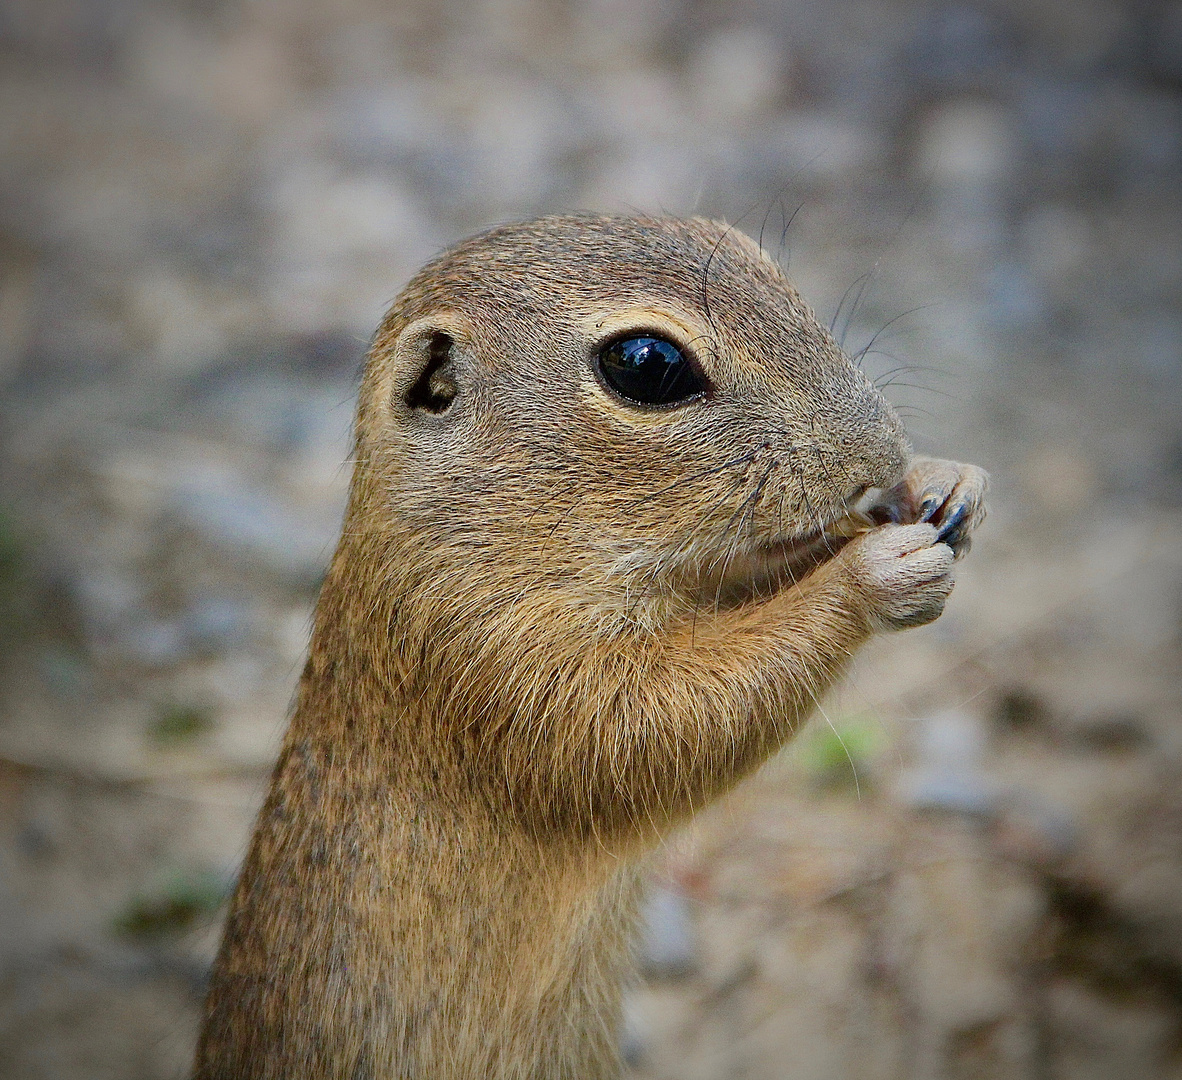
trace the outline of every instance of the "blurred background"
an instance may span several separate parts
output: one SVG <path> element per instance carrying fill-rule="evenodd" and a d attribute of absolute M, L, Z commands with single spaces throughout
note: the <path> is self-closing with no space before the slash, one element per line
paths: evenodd
<path fill-rule="evenodd" d="M 0 0 L 0 1075 L 13 1078 L 184 1077 L 224 904 L 283 728 L 321 575 L 340 525 L 355 385 L 369 334 L 411 271 L 447 244 L 486 225 L 562 209 L 700 213 L 733 220 L 779 256 L 808 300 L 902 407 L 917 449 L 985 464 L 995 477 L 991 513 L 938 624 L 876 642 L 796 744 L 659 853 L 641 948 L 646 978 L 629 996 L 624 1043 L 635 1078 L 996 1078 L 1182 1078 L 1182 5 L 1175 2 L 856 0 Z"/>

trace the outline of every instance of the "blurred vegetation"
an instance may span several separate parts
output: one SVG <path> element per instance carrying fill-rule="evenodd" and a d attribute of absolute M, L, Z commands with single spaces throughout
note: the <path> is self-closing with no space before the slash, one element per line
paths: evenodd
<path fill-rule="evenodd" d="M 140 939 L 155 938 L 180 932 L 214 915 L 228 897 L 230 886 L 223 876 L 208 870 L 195 871 L 178 871 L 168 876 L 156 888 L 132 898 L 116 920 L 115 929 L 121 935 Z"/>
<path fill-rule="evenodd" d="M 26 543 L 21 535 L 14 516 L 7 508 L 0 507 L 0 636 L 7 638 L 13 636 L 21 623 L 21 615 L 27 606 L 28 581 Z"/>
<path fill-rule="evenodd" d="M 874 764 L 884 747 L 886 736 L 882 724 L 861 714 L 830 719 L 822 717 L 813 722 L 803 731 L 794 744 L 796 760 L 810 781 L 819 788 L 835 790 L 847 789 L 854 791 L 864 789 L 871 780 Z"/>
<path fill-rule="evenodd" d="M 208 707 L 193 703 L 174 703 L 163 706 L 149 728 L 150 740 L 160 746 L 174 746 L 190 742 L 213 730 L 215 723 L 212 712 Z"/>

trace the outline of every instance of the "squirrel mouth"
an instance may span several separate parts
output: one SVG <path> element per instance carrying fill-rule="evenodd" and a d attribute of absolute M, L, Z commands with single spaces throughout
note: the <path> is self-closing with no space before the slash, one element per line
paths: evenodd
<path fill-rule="evenodd" d="M 860 492 L 839 504 L 829 522 L 802 533 L 760 540 L 735 552 L 718 571 L 701 582 L 703 591 L 713 603 L 728 606 L 768 597 L 783 588 L 796 585 L 817 568 L 834 557 L 850 540 L 876 526 L 868 512 L 873 501 L 866 493 Z"/>
<path fill-rule="evenodd" d="M 809 572 L 838 553 L 848 541 L 876 526 L 869 512 L 874 500 L 861 492 L 841 504 L 832 520 L 805 533 L 787 538 L 780 538 L 757 545 L 754 552 L 770 564 L 779 564 L 783 574 L 794 581 L 798 581 Z"/>

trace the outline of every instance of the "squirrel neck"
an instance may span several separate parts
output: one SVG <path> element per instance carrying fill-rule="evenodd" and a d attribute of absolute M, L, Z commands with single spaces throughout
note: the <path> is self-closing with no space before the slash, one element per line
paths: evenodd
<path fill-rule="evenodd" d="M 619 988 L 627 974 L 638 877 L 635 860 L 562 833 L 533 831 L 472 790 L 459 742 L 417 704 L 421 688 L 400 675 L 399 642 L 390 604 L 339 570 L 339 559 L 324 586 L 297 704 L 235 897 L 210 995 L 198 1078 L 218 1077 L 217 1062 L 233 1063 L 234 1076 L 315 1076 L 590 1077 L 615 1075 L 617 1034 L 603 1020 L 619 1013 Z"/>

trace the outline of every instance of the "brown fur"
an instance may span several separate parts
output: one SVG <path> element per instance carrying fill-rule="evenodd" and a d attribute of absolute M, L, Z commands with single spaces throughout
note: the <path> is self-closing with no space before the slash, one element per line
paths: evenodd
<path fill-rule="evenodd" d="M 419 272 L 395 303 L 373 343 L 358 406 L 355 473 L 342 539 L 324 584 L 295 712 L 239 885 L 212 980 L 197 1067 L 198 1078 L 589 1078 L 615 1075 L 619 988 L 626 975 L 639 859 L 663 832 L 757 766 L 787 739 L 871 630 L 934 619 L 949 591 L 952 554 L 931 524 L 883 525 L 848 543 L 816 537 L 865 489 L 896 484 L 908 460 L 901 426 L 887 404 L 821 328 L 776 266 L 748 239 L 714 222 L 568 216 L 498 229 L 463 243 Z M 627 328 L 663 332 L 696 356 L 715 387 L 705 399 L 667 410 L 638 411 L 601 386 L 592 361 L 603 338 Z M 940 489 L 932 522 L 962 504 L 975 525 L 985 478 L 974 469 L 936 463 L 906 478 L 888 501 L 896 519 L 917 522 L 924 492 Z"/>

